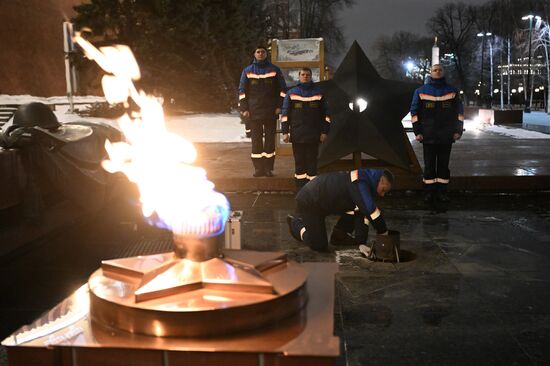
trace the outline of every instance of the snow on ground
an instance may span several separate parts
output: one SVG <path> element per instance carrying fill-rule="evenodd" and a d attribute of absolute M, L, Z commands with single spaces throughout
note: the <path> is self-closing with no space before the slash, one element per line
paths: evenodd
<path fill-rule="evenodd" d="M 240 142 L 251 141 L 245 135 L 245 129 L 243 124 L 241 124 L 239 115 L 236 112 L 231 114 L 201 114 L 178 116 L 166 116 L 166 125 L 168 130 L 179 135 L 192 142 L 204 143 L 207 142 Z M 69 106 L 57 106 L 55 113 L 58 119 L 62 123 L 84 121 L 103 124 L 107 124 L 118 128 L 118 122 L 114 119 L 87 117 L 83 117 L 76 114 L 68 113 Z"/>
<path fill-rule="evenodd" d="M 166 121 L 167 128 L 171 131 L 180 135 L 193 142 L 246 142 L 251 140 L 244 136 L 244 128 L 237 113 L 230 114 L 202 114 L 179 116 L 167 116 Z M 26 95 L 13 96 L 9 95 L 0 95 L 0 104 L 22 104 L 37 101 L 47 104 L 56 104 L 56 115 L 61 123 L 84 121 L 110 125 L 119 128 L 116 120 L 112 119 L 88 117 L 82 117 L 76 114 L 68 113 L 69 106 L 67 97 L 37 97 Z M 517 128 L 486 124 L 481 123 L 475 120 L 466 120 L 464 126 L 467 131 L 494 133 L 518 139 L 550 139 L 550 134 L 543 133 Z M 534 112 L 524 115 L 524 121 L 532 123 L 550 123 L 550 115 L 543 112 Z M 84 103 L 105 102 L 104 97 L 94 96 L 75 96 L 76 108 L 85 108 Z M 403 126 L 411 128 L 410 114 L 403 119 Z M 415 139 L 411 134 L 408 139 Z"/>
<path fill-rule="evenodd" d="M 0 104 L 24 104 L 32 102 L 41 102 L 45 104 L 69 104 L 68 98 L 65 96 L 41 97 L 32 96 L 28 95 L 8 95 L 2 94 L 0 97 Z M 79 104 L 86 103 L 104 102 L 106 101 L 104 97 L 96 96 L 75 96 L 72 101 Z"/>
<path fill-rule="evenodd" d="M 550 134 L 543 133 L 534 131 L 526 130 L 522 128 L 516 128 L 495 125 L 484 128 L 483 131 L 496 133 L 499 134 L 509 136 L 513 138 L 520 139 L 550 139 Z"/>
<path fill-rule="evenodd" d="M 244 126 L 241 122 L 238 113 L 232 114 L 201 114 L 186 116 L 182 116 L 168 117 L 166 121 L 167 128 L 172 132 L 179 134 L 192 142 L 239 142 L 250 141 L 250 139 L 245 137 L 245 130 Z"/>
<path fill-rule="evenodd" d="M 517 139 L 550 139 L 550 135 L 548 134 L 532 131 L 526 130 L 522 128 L 517 128 L 499 125 L 493 125 L 484 123 L 477 120 L 465 120 L 464 124 L 464 128 L 466 131 L 495 133 L 501 135 L 508 136 Z"/>
<path fill-rule="evenodd" d="M 200 114 L 180 116 L 166 116 L 166 125 L 169 130 L 182 136 L 192 142 L 246 142 L 251 140 L 245 137 L 244 125 L 240 121 L 239 115 L 236 112 L 231 114 Z M 115 119 L 88 117 L 82 117 L 75 113 L 69 113 L 69 106 L 67 97 L 38 97 L 27 95 L 0 95 L 0 104 L 24 104 L 32 102 L 41 102 L 47 104 L 55 104 L 56 107 L 54 112 L 61 123 L 85 121 L 94 123 L 110 125 L 119 128 L 118 123 Z M 97 96 L 79 96 L 74 99 L 76 109 L 85 109 L 88 104 L 99 102 L 105 102 L 105 98 Z"/>
<path fill-rule="evenodd" d="M 57 105 L 54 112 L 57 118 L 60 123 L 64 123 L 84 121 L 89 122 L 101 124 L 106 124 L 114 127 L 118 129 L 119 128 L 118 123 L 115 119 L 102 118 L 92 117 L 84 117 L 79 115 L 75 113 L 69 113 L 69 105 Z M 78 106 L 75 108 L 86 109 L 87 105 Z"/>

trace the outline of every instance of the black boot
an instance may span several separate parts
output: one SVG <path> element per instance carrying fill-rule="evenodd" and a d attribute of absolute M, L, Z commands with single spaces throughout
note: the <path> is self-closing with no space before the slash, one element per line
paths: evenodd
<path fill-rule="evenodd" d="M 300 219 L 292 215 L 287 215 L 286 219 L 289 230 L 290 233 L 292 237 L 298 241 L 302 241 L 302 239 L 298 233 L 298 227 L 303 226 Z"/>
<path fill-rule="evenodd" d="M 338 228 L 339 227 L 334 227 L 330 238 L 330 244 L 336 246 L 355 246 L 358 244 L 355 239 L 350 234 L 343 230 Z"/>

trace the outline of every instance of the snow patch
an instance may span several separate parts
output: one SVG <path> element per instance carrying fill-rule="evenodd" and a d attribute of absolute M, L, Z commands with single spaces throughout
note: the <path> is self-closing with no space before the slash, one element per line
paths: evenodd
<path fill-rule="evenodd" d="M 67 96 L 40 97 L 28 95 L 8 95 L 2 94 L 0 97 L 0 104 L 25 104 L 33 102 L 41 102 L 48 105 L 55 104 L 70 104 Z M 99 102 L 106 102 L 105 98 L 100 96 L 73 96 L 73 102 L 79 104 L 83 103 L 88 104 Z"/>
<path fill-rule="evenodd" d="M 335 261 L 340 265 L 344 265 L 348 264 L 354 260 L 363 258 L 361 252 L 357 249 L 346 249 L 344 250 L 336 250 L 335 253 Z"/>
<path fill-rule="evenodd" d="M 480 121 L 476 120 L 465 120 L 464 127 L 466 131 L 481 132 L 486 132 L 495 133 L 501 135 L 507 136 L 518 139 L 550 139 L 550 135 L 534 131 L 525 130 L 521 128 L 507 127 L 503 126 L 486 124 Z"/>

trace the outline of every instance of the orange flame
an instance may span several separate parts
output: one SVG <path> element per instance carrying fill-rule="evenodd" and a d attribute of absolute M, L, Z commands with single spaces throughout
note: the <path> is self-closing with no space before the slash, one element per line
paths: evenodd
<path fill-rule="evenodd" d="M 105 146 L 110 159 L 103 161 L 103 168 L 110 172 L 123 172 L 129 180 L 136 183 L 139 188 L 143 214 L 150 218 L 155 212 L 163 223 L 179 235 L 207 236 L 214 235 L 222 231 L 229 212 L 229 206 L 226 197 L 213 190 L 214 185 L 206 179 L 206 170 L 190 165 L 196 158 L 196 150 L 190 142 L 166 129 L 162 105 L 155 97 L 146 95 L 143 91 L 138 92 L 133 82 L 141 77 L 139 67 L 130 49 L 126 46 L 104 47 L 97 49 L 77 33 L 74 40 L 84 51 L 87 57 L 97 62 L 99 66 L 110 75 L 103 75 L 102 84 L 108 103 L 127 103 L 130 97 L 140 108 L 140 112 L 122 116 L 118 121 L 120 127 L 126 138 L 126 142 L 111 142 L 107 140 Z"/>

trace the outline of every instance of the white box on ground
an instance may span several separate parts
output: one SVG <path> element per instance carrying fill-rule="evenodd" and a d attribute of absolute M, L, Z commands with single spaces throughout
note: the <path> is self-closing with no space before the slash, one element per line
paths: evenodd
<path fill-rule="evenodd" d="M 241 249 L 241 220 L 243 212 L 241 211 L 232 211 L 226 223 L 225 228 L 225 243 L 224 247 L 227 249 Z"/>

